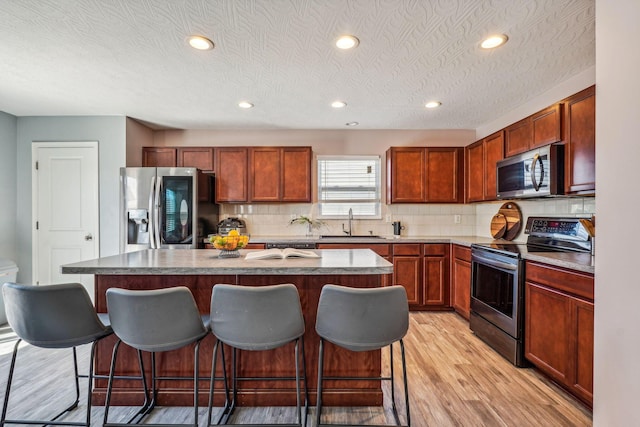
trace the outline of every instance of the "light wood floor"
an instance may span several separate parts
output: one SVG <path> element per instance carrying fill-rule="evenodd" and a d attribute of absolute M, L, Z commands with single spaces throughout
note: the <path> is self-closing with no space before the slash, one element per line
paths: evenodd
<path fill-rule="evenodd" d="M 592 426 L 591 413 L 567 394 L 532 369 L 515 368 L 473 335 L 468 328 L 468 323 L 454 313 L 412 313 L 409 333 L 405 340 L 409 373 L 412 425 L 417 427 L 428 426 L 444 427 L 449 426 Z M 72 365 L 68 352 L 44 350 L 25 345 L 20 352 L 14 380 L 9 417 L 44 417 L 70 400 L 73 393 L 71 382 L 65 376 L 70 374 Z M 338 422 L 393 423 L 387 397 L 389 389 L 385 389 L 385 404 L 383 408 L 328 408 L 324 421 Z M 292 408 L 271 408 L 239 409 L 235 422 L 290 422 L 294 416 Z M 12 348 L 15 339 L 8 328 L 0 328 L 0 403 L 3 398 Z M 145 422 L 189 423 L 192 416 L 191 408 L 157 408 Z M 114 407 L 110 414 L 110 421 L 119 421 L 132 412 L 131 408 Z M 103 407 L 94 407 L 92 413 L 92 425 L 102 425 Z M 81 369 L 86 368 L 88 361 L 88 346 L 80 350 Z M 206 408 L 200 408 L 200 426 L 206 425 Z M 315 426 L 314 412 L 311 408 L 308 426 Z M 79 420 L 82 415 L 77 411 L 65 419 Z M 52 370 L 54 375 L 37 374 L 45 368 Z M 402 400 L 401 384 L 396 388 L 397 396 Z M 32 379 L 26 380 L 26 374 L 37 375 Z M 398 373 L 400 357 L 395 357 Z M 404 420 L 404 408 L 400 407 L 401 416 Z M 80 412 L 86 407 L 82 399 Z"/>

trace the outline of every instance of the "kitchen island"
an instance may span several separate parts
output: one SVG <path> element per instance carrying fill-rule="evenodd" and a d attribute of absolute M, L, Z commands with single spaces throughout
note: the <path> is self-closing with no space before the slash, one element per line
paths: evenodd
<path fill-rule="evenodd" d="M 147 250 L 101 258 L 62 266 L 62 274 L 95 274 L 95 303 L 98 313 L 106 313 L 106 290 L 111 287 L 141 290 L 185 286 L 191 290 L 201 313 L 209 313 L 212 288 L 216 284 L 223 283 L 250 286 L 260 286 L 283 283 L 293 283 L 299 291 L 306 327 L 304 338 L 309 392 L 312 405 L 315 401 L 317 363 L 319 338 L 315 332 L 315 319 L 321 287 L 328 283 L 354 287 L 368 288 L 382 286 L 382 277 L 393 272 L 393 265 L 368 249 L 340 250 L 316 250 L 320 258 L 303 258 L 244 260 L 247 251 L 240 251 L 240 258 L 218 258 L 218 250 Z M 239 398 L 242 405 L 265 406 L 282 406 L 295 405 L 295 385 L 291 382 L 260 382 L 259 377 L 294 375 L 294 361 L 292 344 L 279 349 L 262 352 L 240 352 L 237 362 L 238 375 L 258 379 L 239 383 Z M 323 401 L 326 405 L 355 406 L 382 405 L 380 381 L 327 381 Z M 345 351 L 329 344 L 329 356 L 325 362 L 325 376 L 379 376 L 381 369 L 380 351 L 354 353 Z M 186 348 L 157 355 L 158 374 L 162 376 L 187 377 L 192 374 L 193 359 L 192 348 Z M 159 405 L 189 406 L 192 398 L 192 382 L 187 380 L 159 381 Z M 114 383 L 112 405 L 140 405 L 143 398 L 139 381 L 118 380 Z M 211 360 L 214 337 L 209 335 L 200 346 L 201 406 L 207 403 Z M 108 374 L 115 336 L 98 343 L 95 365 L 97 374 Z M 120 351 L 116 374 L 121 375 L 138 375 L 137 355 L 132 349 L 125 346 Z M 93 401 L 99 405 L 105 402 L 106 380 L 96 380 L 93 392 Z"/>

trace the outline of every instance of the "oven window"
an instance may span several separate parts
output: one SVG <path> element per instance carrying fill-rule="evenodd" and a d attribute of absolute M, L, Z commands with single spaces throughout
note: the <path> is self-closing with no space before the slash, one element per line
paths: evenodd
<path fill-rule="evenodd" d="M 512 273 L 479 263 L 475 263 L 475 272 L 473 296 L 485 304 L 511 318 L 513 317 L 514 291 L 514 280 L 516 276 Z"/>

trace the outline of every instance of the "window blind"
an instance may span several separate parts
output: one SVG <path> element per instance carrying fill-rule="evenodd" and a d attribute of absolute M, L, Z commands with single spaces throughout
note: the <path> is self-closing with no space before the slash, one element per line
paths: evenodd
<path fill-rule="evenodd" d="M 319 215 L 326 218 L 335 217 L 339 218 L 347 216 L 351 207 L 354 217 L 369 218 L 380 218 L 381 199 L 380 156 L 318 156 L 318 191 Z"/>

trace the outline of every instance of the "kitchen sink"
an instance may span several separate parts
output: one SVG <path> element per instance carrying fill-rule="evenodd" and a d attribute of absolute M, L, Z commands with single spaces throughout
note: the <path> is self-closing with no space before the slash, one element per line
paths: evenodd
<path fill-rule="evenodd" d="M 356 238 L 361 239 L 386 239 L 386 237 L 377 235 L 351 235 L 351 236 L 344 234 L 340 235 L 321 235 L 320 238 L 341 238 L 352 239 Z"/>

